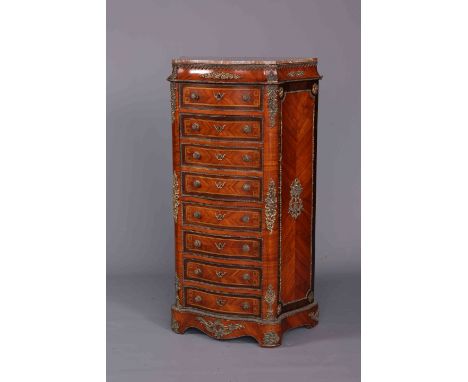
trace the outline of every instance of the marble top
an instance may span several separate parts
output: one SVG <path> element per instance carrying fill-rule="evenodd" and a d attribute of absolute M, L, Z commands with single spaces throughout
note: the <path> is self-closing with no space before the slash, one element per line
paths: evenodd
<path fill-rule="evenodd" d="M 179 58 L 174 58 L 172 61 L 173 64 L 205 64 L 228 65 L 240 65 L 244 64 L 249 65 L 264 65 L 287 64 L 310 63 L 316 63 L 318 58 L 302 58 L 280 57 L 181 57 Z"/>

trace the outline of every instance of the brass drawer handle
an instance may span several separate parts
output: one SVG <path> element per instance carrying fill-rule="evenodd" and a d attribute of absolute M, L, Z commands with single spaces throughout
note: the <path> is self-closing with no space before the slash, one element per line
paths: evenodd
<path fill-rule="evenodd" d="M 242 309 L 246 311 L 250 309 L 250 304 L 248 302 L 244 302 L 242 305 Z"/>
<path fill-rule="evenodd" d="M 217 182 L 219 181 L 215 182 L 215 184 L 217 188 L 218 189 L 222 189 L 224 187 L 225 183 L 226 182 Z"/>
<path fill-rule="evenodd" d="M 217 160 L 221 160 L 220 161 L 224 159 L 226 155 L 227 154 L 216 153 L 215 156 L 217 159 Z"/>
<path fill-rule="evenodd" d="M 200 240 L 199 241 L 198 239 L 194 241 L 193 244 L 195 248 L 200 248 L 202 244 Z"/>
<path fill-rule="evenodd" d="M 212 127 L 219 133 L 223 131 L 226 125 L 213 125 Z"/>
<path fill-rule="evenodd" d="M 242 247 L 242 251 L 245 252 L 249 252 L 250 250 L 250 246 L 248 244 L 244 244 Z"/>
<path fill-rule="evenodd" d="M 226 213 L 217 212 L 215 215 L 216 219 L 219 221 L 223 220 L 226 214 Z"/>
<path fill-rule="evenodd" d="M 251 156 L 247 154 L 246 154 L 242 156 L 242 160 L 245 162 L 250 162 L 251 160 Z"/>
<path fill-rule="evenodd" d="M 193 187 L 198 188 L 202 187 L 201 186 L 201 182 L 199 180 L 195 180 L 193 183 Z"/>
<path fill-rule="evenodd" d="M 225 305 L 227 301 L 224 299 L 219 298 L 216 300 L 216 304 L 219 306 L 223 306 Z"/>
<path fill-rule="evenodd" d="M 249 125 L 245 125 L 243 128 L 243 132 L 247 134 L 250 134 L 252 131 L 252 127 Z"/>
<path fill-rule="evenodd" d="M 197 268 L 194 270 L 194 274 L 196 275 L 200 275 L 202 274 L 202 270 L 203 269 Z"/>
<path fill-rule="evenodd" d="M 199 211 L 195 211 L 193 214 L 193 217 L 198 219 L 201 218 L 201 213 Z"/>
<path fill-rule="evenodd" d="M 216 271 L 216 274 L 218 278 L 222 278 L 225 274 L 226 276 L 226 272 L 220 271 Z"/>
<path fill-rule="evenodd" d="M 191 127 L 193 131 L 199 131 L 200 127 L 198 123 L 193 123 Z"/>
<path fill-rule="evenodd" d="M 194 301 L 198 303 L 202 301 L 202 297 L 200 295 L 196 295 L 198 296 L 195 296 Z"/>
<path fill-rule="evenodd" d="M 244 185 L 243 183 L 242 189 L 247 192 L 251 190 L 251 185 L 249 183 L 245 183 Z"/>
<path fill-rule="evenodd" d="M 241 220 L 243 221 L 241 222 L 248 223 L 250 221 L 250 217 L 248 215 L 244 215 Z"/>
<path fill-rule="evenodd" d="M 224 93 L 218 92 L 214 93 L 214 95 L 215 99 L 219 102 L 224 96 Z"/>
<path fill-rule="evenodd" d="M 215 242 L 215 245 L 218 250 L 223 250 L 226 244 L 227 243 L 219 242 Z"/>
<path fill-rule="evenodd" d="M 251 100 L 251 95 L 249 94 L 245 94 L 242 96 L 242 100 L 245 102 L 250 102 Z"/>
<path fill-rule="evenodd" d="M 252 278 L 251 277 L 249 273 L 244 273 L 243 276 L 243 280 L 248 281 Z"/>
<path fill-rule="evenodd" d="M 199 100 L 200 97 L 199 97 L 198 93 L 194 92 L 193 91 L 190 95 L 191 100 L 195 101 Z"/>
<path fill-rule="evenodd" d="M 196 159 L 197 160 L 201 158 L 201 154 L 199 152 L 195 151 L 192 155 L 193 159 Z"/>

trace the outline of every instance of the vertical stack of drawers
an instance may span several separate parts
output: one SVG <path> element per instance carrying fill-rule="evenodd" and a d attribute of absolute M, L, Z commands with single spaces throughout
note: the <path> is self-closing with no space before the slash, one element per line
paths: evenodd
<path fill-rule="evenodd" d="M 281 159 L 281 125 L 278 103 L 281 99 L 283 89 L 279 86 L 277 66 L 257 62 L 205 61 L 186 59 L 173 60 L 173 73 L 170 78 L 173 133 L 173 209 L 176 245 L 176 303 L 173 307 L 172 329 L 182 334 L 187 327 L 195 327 L 218 339 L 224 339 L 247 335 L 254 336 L 262 346 L 278 346 L 283 329 L 300 325 L 313 326 L 317 323 L 318 307 L 308 300 L 309 311 L 315 313 L 303 322 L 291 320 L 281 325 L 281 307 L 278 301 L 280 277 L 279 255 L 281 243 L 279 215 L 281 202 L 279 188 L 281 173 L 279 163 Z M 318 77 L 314 66 L 303 62 L 304 69 Z"/>

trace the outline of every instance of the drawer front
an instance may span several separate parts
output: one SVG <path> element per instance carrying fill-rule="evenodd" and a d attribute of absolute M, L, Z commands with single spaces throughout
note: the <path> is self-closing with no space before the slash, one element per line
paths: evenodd
<path fill-rule="evenodd" d="M 261 210 L 255 209 L 247 209 L 242 207 L 236 208 L 223 208 L 212 206 L 205 206 L 193 204 L 183 204 L 183 211 L 184 223 L 221 229 L 238 230 L 261 231 Z"/>
<path fill-rule="evenodd" d="M 210 167 L 223 168 L 251 170 L 261 170 L 262 164 L 262 158 L 261 151 L 257 149 L 232 148 L 226 147 L 216 147 L 193 145 L 188 145 L 184 144 L 182 147 L 182 163 L 186 165 Z"/>
<path fill-rule="evenodd" d="M 232 117 L 211 117 L 191 116 L 181 115 L 181 135 L 185 137 L 191 137 L 217 139 L 223 139 L 249 141 L 260 141 L 262 138 L 262 121 L 260 118 Z"/>
<path fill-rule="evenodd" d="M 260 178 L 234 177 L 222 177 L 205 175 L 190 173 L 182 173 L 183 183 L 183 193 L 186 195 L 203 196 L 214 199 L 235 200 L 247 200 L 260 201 L 262 186 Z"/>
<path fill-rule="evenodd" d="M 183 85 L 181 94 L 182 98 L 182 107 L 213 108 L 236 109 L 261 109 L 261 87 L 251 86 L 205 86 Z"/>
<path fill-rule="evenodd" d="M 249 268 L 237 267 L 191 260 L 185 259 L 185 278 L 189 280 L 200 281 L 218 285 L 244 287 L 249 288 L 260 288 L 261 270 L 257 268 Z"/>
<path fill-rule="evenodd" d="M 228 295 L 224 294 L 205 291 L 200 289 L 190 288 L 185 288 L 186 304 L 187 306 L 224 313 L 235 314 L 250 316 L 260 316 L 260 299 L 255 297 L 248 297 Z"/>
<path fill-rule="evenodd" d="M 184 250 L 193 253 L 217 256 L 221 258 L 243 259 L 256 260 L 261 260 L 261 254 L 262 248 L 260 239 L 250 238 L 237 238 L 215 235 L 209 235 L 184 231 Z"/>

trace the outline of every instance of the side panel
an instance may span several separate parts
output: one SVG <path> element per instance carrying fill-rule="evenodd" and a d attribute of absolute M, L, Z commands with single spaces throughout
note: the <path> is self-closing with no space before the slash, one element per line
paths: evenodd
<path fill-rule="evenodd" d="M 178 101 L 179 87 L 178 83 L 170 82 L 171 104 L 172 141 L 173 165 L 172 194 L 172 208 L 174 224 L 175 252 L 175 274 L 176 272 L 175 283 L 176 305 L 178 308 L 184 304 L 184 299 L 182 290 L 183 282 L 183 260 L 182 256 L 178 256 L 179 251 L 183 248 L 182 226 L 181 223 L 182 218 L 181 209 L 181 179 L 179 147 L 180 147 L 179 134 L 178 128 L 180 115 L 178 111 L 179 107 Z"/>
<path fill-rule="evenodd" d="M 281 285 L 280 299 L 283 306 L 283 311 L 294 309 L 309 303 L 308 299 L 313 295 L 313 234 L 314 212 L 314 186 L 315 136 L 314 126 L 315 112 L 315 96 L 311 91 L 312 85 L 311 81 L 284 85 L 284 96 L 282 102 L 282 143 L 281 182 L 282 186 L 281 203 L 281 225 L 282 235 L 280 262 L 280 281 Z"/>

